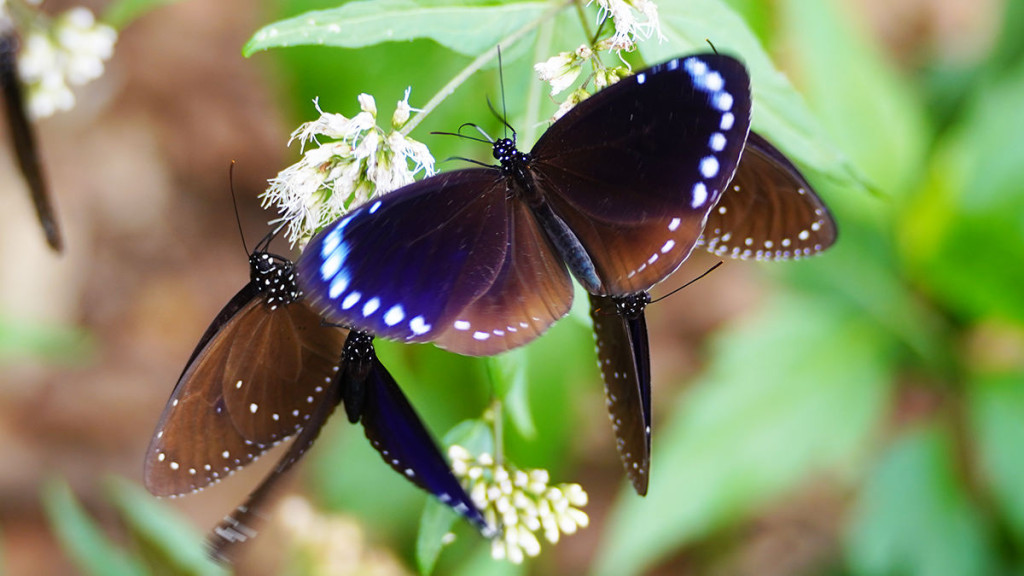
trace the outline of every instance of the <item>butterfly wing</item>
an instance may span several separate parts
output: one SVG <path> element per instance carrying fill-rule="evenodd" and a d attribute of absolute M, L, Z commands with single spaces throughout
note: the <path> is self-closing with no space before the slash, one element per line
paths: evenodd
<path fill-rule="evenodd" d="M 718 255 L 743 259 L 782 260 L 812 255 L 829 248 L 837 239 L 837 227 L 828 209 L 794 165 L 779 151 L 761 136 L 751 133 L 742 159 L 734 179 L 709 217 L 702 239 L 708 250 Z"/>
<path fill-rule="evenodd" d="M 374 357 L 374 364 L 368 375 L 364 409 L 361 420 L 367 437 L 388 465 L 419 487 L 429 492 L 474 524 L 486 536 L 492 536 L 494 532 L 453 474 L 447 461 L 393 378 L 379 361 Z"/>
<path fill-rule="evenodd" d="M 417 182 L 354 210 L 312 239 L 298 263 L 299 280 L 314 306 L 333 322 L 353 326 L 381 337 L 411 342 L 435 341 L 453 352 L 472 355 L 492 354 L 529 342 L 567 312 L 573 295 L 566 271 L 529 215 L 508 197 L 505 178 L 494 169 L 469 169 L 442 174 Z"/>
<path fill-rule="evenodd" d="M 579 239 L 594 264 L 605 294 L 620 295 L 646 290 L 675 270 L 688 256 L 698 239 L 708 214 L 735 172 L 749 127 L 751 99 L 748 74 L 741 63 L 727 55 L 699 54 L 665 62 L 622 80 L 577 105 L 548 129 L 533 149 L 531 168 L 538 188 L 542 190 L 553 209 Z"/>
<path fill-rule="evenodd" d="M 196 491 L 229 475 L 254 460 L 276 443 L 293 434 L 305 423 L 337 367 L 346 333 L 336 328 L 322 326 L 319 316 L 300 302 L 270 308 L 251 282 L 230 301 L 201 340 L 174 389 L 161 417 L 145 458 L 144 481 L 149 491 L 158 496 L 174 496 Z M 288 370 L 273 369 L 278 353 L 287 359 Z"/>
<path fill-rule="evenodd" d="M 275 467 L 261 482 L 246 500 L 220 522 L 208 535 L 206 541 L 207 548 L 211 557 L 221 562 L 232 563 L 238 557 L 239 545 L 255 537 L 261 524 L 265 518 L 264 507 L 280 485 L 280 480 L 306 452 L 317 438 L 323 427 L 341 399 L 342 380 L 334 377 L 323 398 L 319 399 L 302 429 Z"/>
<path fill-rule="evenodd" d="M 44 178 L 33 130 L 25 109 L 21 84 L 17 71 L 17 38 L 12 28 L 0 31 L 0 83 L 4 96 L 6 114 L 13 144 L 21 172 L 27 184 L 39 219 L 44 231 L 47 241 L 54 250 L 60 252 L 64 244 Z M 0 22 L 0 29 L 5 25 Z"/>
<path fill-rule="evenodd" d="M 636 319 L 625 318 L 617 312 L 615 302 L 610 297 L 590 295 L 591 314 L 599 366 L 606 390 L 606 402 L 616 439 L 617 449 L 627 475 L 639 496 L 647 495 L 650 460 L 651 403 L 650 376 L 650 360 L 645 317 L 642 311 Z"/>

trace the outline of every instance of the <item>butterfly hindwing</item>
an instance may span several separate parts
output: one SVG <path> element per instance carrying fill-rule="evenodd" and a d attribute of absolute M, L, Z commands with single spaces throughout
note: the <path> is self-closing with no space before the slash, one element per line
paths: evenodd
<path fill-rule="evenodd" d="M 716 255 L 743 259 L 772 260 L 785 260 L 813 255 L 830 247 L 837 239 L 837 227 L 828 209 L 799 171 L 783 154 L 761 136 L 752 132 L 736 175 L 718 204 L 709 216 L 701 242 Z"/>
<path fill-rule="evenodd" d="M 367 378 L 365 405 L 361 420 L 367 437 L 388 465 L 419 487 L 431 493 L 441 501 L 469 520 L 486 535 L 492 535 L 494 529 L 487 524 L 479 510 L 454 476 L 447 461 L 428 431 L 390 374 L 376 358 Z"/>
<path fill-rule="evenodd" d="M 335 377 L 323 396 L 316 403 L 315 407 L 299 433 L 274 468 L 249 495 L 244 503 L 240 505 L 220 522 L 208 535 L 206 541 L 207 548 L 211 556 L 218 561 L 230 563 L 234 561 L 240 550 L 238 546 L 256 536 L 266 516 L 264 508 L 275 493 L 282 479 L 310 448 L 319 435 L 323 427 L 341 399 L 342 380 Z"/>

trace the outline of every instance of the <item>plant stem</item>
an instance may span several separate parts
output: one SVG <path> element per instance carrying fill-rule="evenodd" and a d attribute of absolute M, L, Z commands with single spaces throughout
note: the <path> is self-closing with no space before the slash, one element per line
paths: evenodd
<path fill-rule="evenodd" d="M 436 93 L 418 113 L 400 131 L 402 135 L 407 135 L 439 105 L 471 76 L 496 57 L 496 50 L 487 50 L 479 56 Z M 528 33 L 543 23 L 551 19 L 574 0 L 565 0 L 553 6 L 538 17 L 499 41 L 498 46 L 511 46 Z"/>

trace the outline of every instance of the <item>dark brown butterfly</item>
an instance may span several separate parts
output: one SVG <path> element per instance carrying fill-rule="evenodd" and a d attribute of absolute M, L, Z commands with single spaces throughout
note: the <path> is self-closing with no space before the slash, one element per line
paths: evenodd
<path fill-rule="evenodd" d="M 264 250 L 269 237 L 250 255 L 250 281 L 220 312 L 193 352 L 164 410 L 145 458 L 144 485 L 157 496 L 175 496 L 190 493 L 216 482 L 248 464 L 275 445 L 298 433 L 298 438 L 250 498 L 222 522 L 210 536 L 211 551 L 218 557 L 231 558 L 235 544 L 254 536 L 262 507 L 277 483 L 310 446 L 339 401 L 344 403 L 350 422 L 361 422 L 372 445 L 392 468 L 469 519 L 486 535 L 494 533 L 450 470 L 443 455 L 389 373 L 377 359 L 370 335 L 324 324 L 319 316 L 302 302 L 291 262 Z"/>
<path fill-rule="evenodd" d="M 751 132 L 735 177 L 717 205 L 710 213 L 703 233 L 697 243 L 715 254 L 739 259 L 786 260 L 815 255 L 831 246 L 837 238 L 837 228 L 829 211 L 795 166 L 779 151 L 761 136 Z M 622 296 L 591 296 L 591 312 L 599 364 L 606 391 L 606 400 L 620 456 L 627 475 L 639 495 L 646 495 L 650 462 L 651 406 L 650 357 L 644 309 L 650 301 L 649 293 L 644 291 Z"/>
<path fill-rule="evenodd" d="M 17 59 L 18 39 L 14 30 L 4 15 L 0 14 L 0 85 L 4 94 L 5 110 L 13 144 L 20 170 L 27 184 L 40 222 L 43 228 L 48 244 L 57 252 L 62 251 L 63 242 L 41 166 L 32 125 L 28 119 L 24 104 L 21 82 L 18 76 Z"/>

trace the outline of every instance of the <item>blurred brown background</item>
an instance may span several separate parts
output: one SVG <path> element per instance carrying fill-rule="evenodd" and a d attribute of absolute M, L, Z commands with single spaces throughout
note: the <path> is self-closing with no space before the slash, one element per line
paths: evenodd
<path fill-rule="evenodd" d="M 73 574 L 73 568 L 60 554 L 39 507 L 40 480 L 55 473 L 66 477 L 91 511 L 109 520 L 99 503 L 99 479 L 108 473 L 139 479 L 142 455 L 167 396 L 195 342 L 219 309 L 247 280 L 247 262 L 237 231 L 228 184 L 228 163 L 236 161 L 234 182 L 242 222 L 250 246 L 265 232 L 268 216 L 255 199 L 269 178 L 295 159 L 297 152 L 284 146 L 296 120 L 281 117 L 267 56 L 243 59 L 239 49 L 266 16 L 247 2 L 224 0 L 217 2 L 180 2 L 145 15 L 122 32 L 104 78 L 76 92 L 76 109 L 38 124 L 43 159 L 66 238 L 66 252 L 58 257 L 46 247 L 4 133 L 0 138 L 0 254 L 0 318 L 17 326 L 71 330 L 81 353 L 76 361 L 8 356 L 0 369 L 0 524 L 3 528 L 5 563 L 9 574 Z M 922 51 L 942 50 L 966 56 L 985 48 L 995 26 L 996 0 L 846 0 L 855 4 L 896 59 L 911 67 Z M 756 269 L 733 264 L 692 288 L 694 295 L 717 294 L 709 306 L 696 309 L 667 301 L 673 322 L 651 322 L 655 376 L 685 374 L 698 368 L 702 336 L 730 316 L 757 303 L 759 291 Z M 830 495 L 813 491 L 784 505 L 747 536 L 750 565 L 782 546 L 791 562 L 801 559 L 787 543 L 796 526 L 813 523 L 817 534 L 834 532 L 838 508 Z M 619 486 L 618 464 L 608 447 L 603 417 L 593 427 L 605 477 L 592 487 L 592 528 L 553 549 L 570 572 L 583 569 L 600 533 L 602 499 L 610 499 Z M 247 481 L 233 482 L 175 503 L 204 530 L 243 498 L 257 472 Z M 830 550 L 830 542 L 813 542 L 809 555 Z M 51 2 L 48 10 L 62 10 L 64 2 Z"/>

